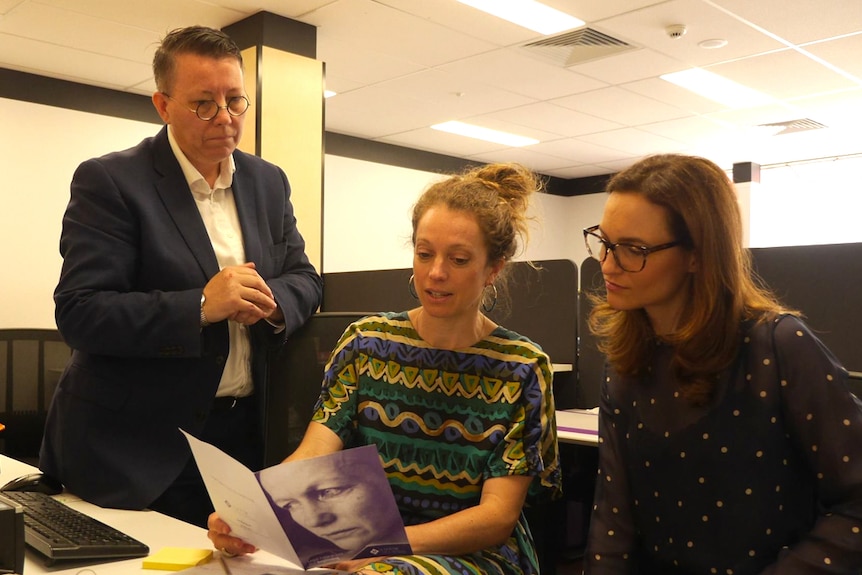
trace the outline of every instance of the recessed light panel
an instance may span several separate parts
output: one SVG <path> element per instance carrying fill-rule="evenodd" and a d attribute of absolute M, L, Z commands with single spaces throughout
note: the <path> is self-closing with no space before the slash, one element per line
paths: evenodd
<path fill-rule="evenodd" d="M 696 93 L 702 96 L 732 108 L 745 108 L 768 104 L 772 102 L 772 98 L 758 91 L 727 79 L 711 72 L 698 68 L 662 75 L 660 78 Z"/>
<path fill-rule="evenodd" d="M 539 140 L 468 124 L 456 121 L 450 121 L 434 125 L 430 128 L 467 137 L 478 139 L 513 147 L 519 147 L 536 144 Z"/>
<path fill-rule="evenodd" d="M 534 0 L 459 0 L 460 2 L 544 35 L 552 34 L 585 25 L 585 22 Z"/>

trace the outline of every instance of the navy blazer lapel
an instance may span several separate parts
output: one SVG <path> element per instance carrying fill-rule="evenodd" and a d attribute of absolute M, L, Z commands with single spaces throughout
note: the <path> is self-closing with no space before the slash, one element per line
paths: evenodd
<path fill-rule="evenodd" d="M 183 237 L 189 249 L 200 264 L 201 268 L 207 280 L 219 272 L 219 266 L 209 237 L 198 209 L 181 168 L 170 146 L 167 135 L 166 125 L 153 140 L 154 168 L 162 177 L 155 182 L 157 191 L 171 218 Z"/>
<path fill-rule="evenodd" d="M 233 197 L 237 208 L 244 244 L 246 262 L 254 262 L 258 267 L 263 262 L 261 240 L 260 235 L 257 231 L 258 226 L 264 224 L 257 220 L 258 207 L 257 203 L 257 192 L 245 164 L 240 158 L 241 152 L 236 151 L 234 155 L 236 167 L 232 184 Z M 258 273 L 263 270 L 259 267 Z"/>

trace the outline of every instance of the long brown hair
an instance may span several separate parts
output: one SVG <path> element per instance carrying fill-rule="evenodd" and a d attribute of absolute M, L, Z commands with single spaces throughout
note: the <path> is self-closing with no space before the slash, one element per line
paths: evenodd
<path fill-rule="evenodd" d="M 733 185 L 724 171 L 712 162 L 703 158 L 674 154 L 665 154 L 645 158 L 611 178 L 606 187 L 608 193 L 637 193 L 654 204 L 664 207 L 669 215 L 671 230 L 695 256 L 698 264 L 690 283 L 690 294 L 675 332 L 663 338 L 674 346 L 673 372 L 680 382 L 684 397 L 696 404 L 703 404 L 711 398 L 717 375 L 733 361 L 738 351 L 741 324 L 745 320 L 762 321 L 786 310 L 753 272 L 749 252 L 743 245 L 742 220 Z M 617 310 L 610 307 L 604 297 L 593 297 L 594 306 L 589 319 L 590 328 L 599 339 L 599 348 L 617 372 L 627 375 L 643 374 L 648 368 L 655 342 L 655 334 L 644 310 Z"/>

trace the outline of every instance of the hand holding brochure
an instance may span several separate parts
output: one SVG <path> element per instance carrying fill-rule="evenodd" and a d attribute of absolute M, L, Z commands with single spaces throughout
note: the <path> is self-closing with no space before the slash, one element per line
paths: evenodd
<path fill-rule="evenodd" d="M 402 521 L 375 447 L 371 445 L 345 450 L 319 457 L 282 463 L 254 473 L 218 448 L 197 439 L 184 431 L 216 511 L 231 526 L 232 534 L 256 546 L 306 569 L 353 559 L 411 553 Z"/>

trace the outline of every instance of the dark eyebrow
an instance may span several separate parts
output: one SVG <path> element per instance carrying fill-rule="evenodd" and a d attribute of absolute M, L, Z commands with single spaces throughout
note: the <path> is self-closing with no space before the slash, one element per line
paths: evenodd
<path fill-rule="evenodd" d="M 615 244 L 625 244 L 632 245 L 640 247 L 644 247 L 650 245 L 641 238 L 629 237 L 624 237 L 620 238 L 615 241 L 610 240 L 607 235 L 601 227 L 596 231 L 598 231 L 604 239 L 610 243 Z"/>

